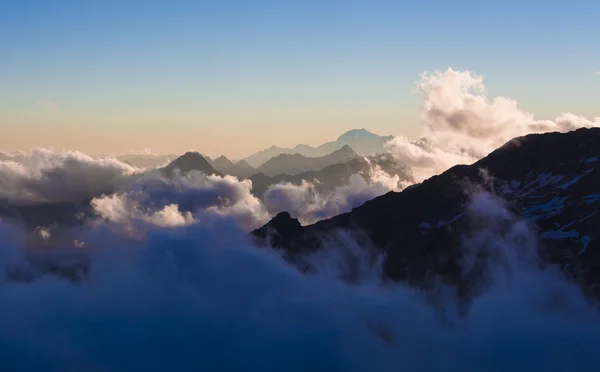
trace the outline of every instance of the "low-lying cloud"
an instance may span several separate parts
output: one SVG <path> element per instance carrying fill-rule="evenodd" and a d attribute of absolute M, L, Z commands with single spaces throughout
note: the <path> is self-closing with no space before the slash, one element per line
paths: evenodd
<path fill-rule="evenodd" d="M 401 285 L 381 285 L 379 265 L 363 265 L 359 277 L 350 285 L 343 280 L 342 265 L 328 264 L 322 255 L 317 271 L 307 276 L 287 264 L 275 251 L 252 247 L 245 232 L 225 219 L 209 227 L 197 225 L 174 229 L 157 228 L 142 240 L 126 240 L 120 233 L 102 227 L 82 233 L 79 238 L 89 243 L 85 249 L 62 251 L 52 262 L 86 262 L 89 266 L 85 279 L 77 283 L 47 275 L 25 284 L 7 276 L 0 279 L 0 300 L 4 306 L 0 322 L 0 359 L 7 370 L 115 370 L 172 369 L 175 362 L 179 370 L 310 370 L 381 371 L 402 369 L 430 371 L 461 371 L 594 370 L 600 366 L 596 356 L 596 346 L 600 340 L 600 316 L 575 285 L 565 280 L 559 270 L 537 266 L 538 239 L 527 223 L 513 216 L 498 198 L 484 194 L 475 196 L 467 212 L 476 229 L 463 238 L 465 276 L 476 260 L 487 257 L 484 283 L 464 314 L 459 311 L 453 288 L 438 288 L 443 295 L 434 310 L 420 291 Z M 32 254 L 25 255 L 12 239 L 9 224 L 0 224 L 0 266 L 32 270 Z M 329 246 L 329 263 L 342 261 L 349 251 L 360 256 L 362 248 L 343 238 L 337 247 Z M 440 323 L 440 306 L 445 315 Z M 481 255 L 483 250 L 494 254 Z"/>
<path fill-rule="evenodd" d="M 61 153 L 45 149 L 36 149 L 22 155 L 17 162 L 11 158 L 0 162 L 0 199 L 8 199 L 16 203 L 69 202 L 78 203 L 96 196 L 113 192 L 118 189 L 126 186 L 137 172 L 135 168 L 111 158 L 95 158 L 80 152 L 72 151 Z"/>

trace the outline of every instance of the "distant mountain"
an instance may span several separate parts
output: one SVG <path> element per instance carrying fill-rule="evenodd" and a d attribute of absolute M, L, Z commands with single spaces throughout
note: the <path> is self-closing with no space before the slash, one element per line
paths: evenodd
<path fill-rule="evenodd" d="M 168 155 L 142 154 L 129 154 L 127 155 L 122 155 L 116 158 L 119 160 L 126 163 L 138 168 L 153 168 L 165 165 L 177 158 L 177 155 L 170 154 Z"/>
<path fill-rule="evenodd" d="M 289 175 L 293 175 L 313 170 L 319 170 L 334 164 L 344 163 L 358 156 L 349 146 L 345 145 L 327 155 L 320 157 L 306 157 L 298 153 L 292 154 L 281 154 L 269 160 L 255 170 L 256 172 L 271 176 L 284 173 Z"/>
<path fill-rule="evenodd" d="M 355 129 L 346 132 L 340 136 L 336 141 L 326 143 L 318 147 L 318 150 L 326 153 L 338 148 L 341 144 L 348 145 L 359 154 L 364 155 L 369 155 L 378 154 L 384 152 L 384 144 L 393 138 L 393 136 L 380 136 L 372 133 L 364 129 Z"/>
<path fill-rule="evenodd" d="M 394 136 L 380 136 L 372 133 L 364 129 L 355 129 L 344 133 L 335 141 L 326 143 L 317 147 L 301 144 L 297 145 L 293 148 L 284 148 L 273 146 L 249 156 L 245 160 L 251 165 L 256 168 L 263 164 L 270 159 L 282 154 L 299 154 L 306 157 L 321 157 L 339 149 L 346 145 L 350 146 L 358 155 L 372 155 L 384 152 L 384 144 Z"/>
<path fill-rule="evenodd" d="M 208 162 L 217 170 L 224 174 L 235 176 L 239 178 L 245 178 L 255 173 L 256 170 L 251 166 L 244 160 L 242 160 L 236 163 L 233 162 L 223 155 L 213 160 L 207 159 Z"/>
<path fill-rule="evenodd" d="M 161 172 L 167 177 L 171 177 L 177 169 L 186 174 L 192 171 L 199 171 L 208 175 L 222 175 L 222 173 L 214 169 L 208 161 L 198 152 L 188 152 L 173 161 L 165 167 L 161 168 Z"/>
<path fill-rule="evenodd" d="M 465 209 L 475 189 L 500 196 L 507 201 L 507 207 L 516 215 L 528 220 L 543 242 L 541 257 L 547 263 L 556 265 L 582 286 L 586 292 L 600 297 L 600 215 L 598 211 L 600 199 L 600 129 L 594 128 L 562 133 L 534 134 L 512 140 L 473 165 L 458 165 L 443 173 L 399 193 L 391 192 L 374 199 L 347 213 L 303 227 L 288 214 L 281 214 L 252 234 L 266 245 L 265 237 L 270 237 L 270 244 L 284 251 L 289 260 L 305 270 L 311 266 L 302 261 L 302 252 L 325 249 L 324 238 L 338 229 L 365 234 L 375 248 L 385 254 L 384 270 L 387 278 L 425 287 L 440 279 L 455 285 L 463 299 L 474 296 L 481 279 L 476 269 L 465 278 L 461 268 L 464 251 L 460 247 L 465 233 L 472 232 L 478 219 L 470 218 Z M 506 225 L 491 226 L 501 233 Z M 470 264 L 477 269 L 477 262 Z"/>
<path fill-rule="evenodd" d="M 361 157 L 354 158 L 347 162 L 332 165 L 317 171 L 310 171 L 295 175 L 281 174 L 270 177 L 261 173 L 255 174 L 248 178 L 253 182 L 252 193 L 261 199 L 270 186 L 282 183 L 290 183 L 296 185 L 300 185 L 304 181 L 313 183 L 317 192 L 323 195 L 333 192 L 336 188 L 348 184 L 350 176 L 354 174 L 358 174 L 363 177 L 368 182 L 370 178 L 370 172 L 373 165 L 379 165 L 381 169 L 391 175 L 398 175 L 401 181 L 414 182 L 410 175 L 403 166 L 398 164 L 394 159 L 387 155 L 380 155 L 371 157 L 367 160 Z"/>

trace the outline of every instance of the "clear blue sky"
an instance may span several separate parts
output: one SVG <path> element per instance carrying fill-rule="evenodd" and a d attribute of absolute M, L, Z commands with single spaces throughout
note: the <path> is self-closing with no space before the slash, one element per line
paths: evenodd
<path fill-rule="evenodd" d="M 567 110 L 588 116 L 600 116 L 600 79 L 592 74 L 600 68 L 600 1 L 354 1 L 350 0 L 258 1 L 245 0 L 183 1 L 1 0 L 0 5 L 0 130 L 0 150 L 23 150 L 37 146 L 77 149 L 90 152 L 118 152 L 147 147 L 156 152 L 180 152 L 192 148 L 214 155 L 224 153 L 235 157 L 269 145 L 320 144 L 351 128 L 364 127 L 380 134 L 417 134 L 418 99 L 411 93 L 420 72 L 452 67 L 484 74 L 489 92 L 516 98 L 524 109 L 548 118 Z"/>

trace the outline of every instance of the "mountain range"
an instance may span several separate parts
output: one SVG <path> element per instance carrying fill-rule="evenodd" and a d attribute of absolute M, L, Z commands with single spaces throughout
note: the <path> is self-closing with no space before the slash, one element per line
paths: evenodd
<path fill-rule="evenodd" d="M 426 288 L 439 278 L 455 286 L 463 299 L 476 295 L 481 263 L 472 265 L 475 269 L 466 276 L 461 271 L 461 263 L 465 253 L 460 248 L 464 234 L 477 229 L 480 221 L 470 216 L 468 206 L 474 194 L 488 196 L 491 200 L 498 199 L 506 203 L 506 208 L 518 218 L 524 219 L 539 236 L 543 243 L 542 254 L 545 264 L 554 265 L 580 284 L 587 293 L 600 297 L 600 242 L 598 238 L 600 191 L 600 129 L 594 128 L 562 133 L 534 134 L 512 140 L 473 165 L 458 165 L 439 175 L 399 192 L 390 192 L 344 214 L 304 227 L 287 212 L 280 213 L 266 225 L 252 233 L 258 243 L 282 250 L 288 259 L 304 271 L 312 269 L 303 259 L 305 253 L 326 248 L 328 239 L 338 231 L 351 232 L 370 243 L 376 251 L 385 254 L 384 271 L 386 278 L 409 283 Z M 495 224 L 496 234 L 506 233 L 510 226 L 509 218 L 501 214 L 500 223 Z"/>
<path fill-rule="evenodd" d="M 365 129 L 353 129 L 339 136 L 336 141 L 328 142 L 317 147 L 301 144 L 297 145 L 293 148 L 284 148 L 273 146 L 267 149 L 260 151 L 245 158 L 248 163 L 255 168 L 259 167 L 270 159 L 282 154 L 299 154 L 306 157 L 319 157 L 324 156 L 344 147 L 349 146 L 358 154 L 367 156 L 384 152 L 384 144 L 393 138 L 393 136 L 380 136 L 370 132 Z"/>
<path fill-rule="evenodd" d="M 245 160 L 241 160 L 237 162 L 233 162 L 223 155 L 213 160 L 207 157 L 206 159 L 212 167 L 224 174 L 231 175 L 240 178 L 246 178 L 257 172 L 256 169 L 251 166 Z"/>
<path fill-rule="evenodd" d="M 299 153 L 291 154 L 281 154 L 270 159 L 256 169 L 256 173 L 260 173 L 271 176 L 284 173 L 290 175 L 294 175 L 309 171 L 317 171 L 332 165 L 346 162 L 358 156 L 356 152 L 347 145 L 343 146 L 329 154 L 319 157 L 307 157 Z"/>
<path fill-rule="evenodd" d="M 261 198 L 270 186 L 283 183 L 290 183 L 294 185 L 301 185 L 303 181 L 312 183 L 319 194 L 326 195 L 332 192 L 338 187 L 347 184 L 350 176 L 356 174 L 360 175 L 364 180 L 369 181 L 373 167 L 377 165 L 385 172 L 390 175 L 398 175 L 400 181 L 411 183 L 414 181 L 405 167 L 394 160 L 390 155 L 382 154 L 369 157 L 356 157 L 346 162 L 334 164 L 316 171 L 309 171 L 294 175 L 284 173 L 273 176 L 268 176 L 262 173 L 253 174 L 249 179 L 251 180 L 253 185 L 252 192 L 257 197 Z"/>

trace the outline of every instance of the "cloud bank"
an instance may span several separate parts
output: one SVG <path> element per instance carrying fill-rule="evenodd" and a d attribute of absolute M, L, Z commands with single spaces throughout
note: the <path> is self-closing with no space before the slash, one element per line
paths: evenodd
<path fill-rule="evenodd" d="M 73 202 L 77 203 L 95 196 L 112 192 L 127 185 L 138 170 L 113 158 L 97 158 L 75 151 L 61 153 L 45 149 L 35 149 L 28 153 L 24 153 L 18 161 L 11 159 L 0 161 L 0 199 L 9 199 L 17 203 L 46 202 Z"/>
<path fill-rule="evenodd" d="M 12 277 L 0 277 L 0 300 L 4 306 L 0 324 L 0 358 L 5 369 L 22 371 L 75 369 L 96 371 L 170 369 L 176 363 L 178 370 L 308 370 L 383 371 L 403 368 L 422 371 L 589 370 L 600 367 L 595 351 L 600 338 L 600 316 L 574 285 L 566 281 L 557 269 L 541 269 L 537 262 L 538 239 L 526 222 L 512 216 L 497 198 L 484 194 L 475 196 L 467 211 L 476 229 L 462 240 L 466 256 L 463 268 L 465 276 L 483 251 L 493 252 L 485 263 L 485 280 L 465 314 L 459 312 L 453 288 L 440 288 L 441 298 L 437 309 L 428 304 L 425 294 L 403 285 L 381 285 L 377 265 L 364 265 L 360 277 L 351 285 L 342 280 L 344 265 L 330 265 L 319 256 L 320 268 L 312 275 L 304 275 L 285 263 L 275 251 L 258 249 L 249 244 L 246 233 L 228 220 L 206 227 L 194 225 L 177 229 L 157 228 L 141 241 L 126 240 L 120 233 L 100 228 L 82 233 L 79 238 L 89 243 L 85 250 L 57 252 L 53 262 L 89 262 L 86 279 L 77 283 L 47 275 L 25 284 Z M 12 237 L 9 225 L 0 224 L 0 265 L 32 271 L 32 255 L 25 256 Z M 351 252 L 359 257 L 364 248 L 342 239 L 337 247 L 331 247 L 329 261 L 338 263 Z"/>

